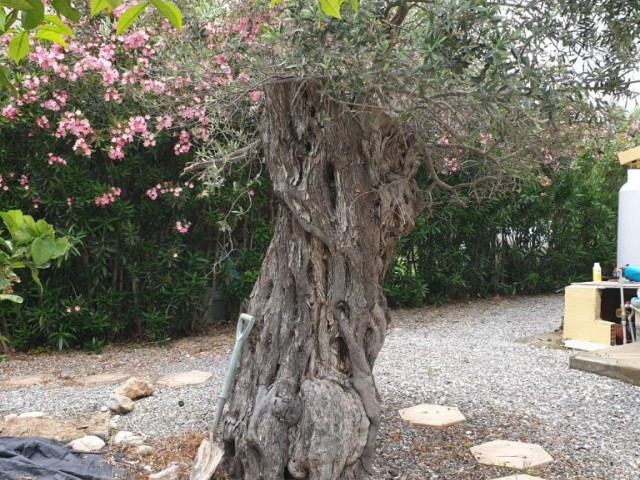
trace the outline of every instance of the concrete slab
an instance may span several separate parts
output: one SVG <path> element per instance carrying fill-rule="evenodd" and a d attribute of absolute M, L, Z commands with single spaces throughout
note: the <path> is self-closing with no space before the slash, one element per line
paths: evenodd
<path fill-rule="evenodd" d="M 103 374 L 91 375 L 77 378 L 76 381 L 81 384 L 86 386 L 99 385 L 109 384 L 114 383 L 118 383 L 128 379 L 128 378 L 132 377 L 132 374 L 126 373 L 109 373 Z"/>
<path fill-rule="evenodd" d="M 399 410 L 399 413 L 402 419 L 415 425 L 442 428 L 467 420 L 458 408 L 439 405 L 425 404 Z"/>
<path fill-rule="evenodd" d="M 470 450 L 478 462 L 484 464 L 518 469 L 533 468 L 543 466 L 553 462 L 553 458 L 538 444 L 534 444 L 502 440 L 497 440 L 472 447 Z"/>
<path fill-rule="evenodd" d="M 640 341 L 628 344 L 616 346 L 593 352 L 587 352 L 579 354 L 570 358 L 570 368 L 584 371 L 614 378 L 635 385 L 640 385 Z"/>
<path fill-rule="evenodd" d="M 194 370 L 172 374 L 168 374 L 161 377 L 156 381 L 156 384 L 171 387 L 180 387 L 199 384 L 205 382 L 212 376 L 212 372 L 207 372 L 195 370 Z"/>
<path fill-rule="evenodd" d="M 502 477 L 492 480 L 545 480 L 543 478 L 526 474 L 517 474 L 508 476 L 504 477 Z"/>

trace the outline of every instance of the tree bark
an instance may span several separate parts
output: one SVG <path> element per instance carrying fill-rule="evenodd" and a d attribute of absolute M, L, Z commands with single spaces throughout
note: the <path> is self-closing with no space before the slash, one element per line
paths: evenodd
<path fill-rule="evenodd" d="M 397 123 L 376 108 L 359 109 L 331 98 L 318 80 L 290 79 L 274 81 L 265 87 L 265 115 L 261 133 L 270 175 L 280 204 L 274 234 L 247 311 L 256 317 L 256 326 L 242 354 L 222 432 L 230 478 L 251 480 L 303 479 L 318 480 L 371 478 L 376 435 L 380 425 L 380 403 L 372 373 L 373 364 L 384 342 L 389 315 L 381 286 L 397 241 L 412 229 L 417 211 L 415 175 L 418 166 Z"/>

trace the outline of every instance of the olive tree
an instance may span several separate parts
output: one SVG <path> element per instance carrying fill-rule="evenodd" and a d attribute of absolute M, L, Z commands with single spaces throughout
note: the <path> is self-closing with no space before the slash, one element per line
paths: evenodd
<path fill-rule="evenodd" d="M 254 151 L 266 164 L 279 206 L 273 237 L 247 309 L 258 320 L 241 358 L 222 432 L 230 478 L 259 479 L 337 479 L 376 478 L 372 468 L 380 419 L 380 400 L 371 370 L 385 339 L 389 316 L 381 285 L 398 240 L 410 230 L 420 207 L 429 206 L 431 190 L 444 189 L 463 202 L 509 187 L 528 169 L 555 164 L 571 154 L 570 145 L 586 133 L 583 127 L 602 118 L 607 96 L 623 95 L 630 87 L 628 76 L 638 63 L 639 11 L 626 1 L 510 0 L 380 0 L 360 2 L 284 0 L 249 8 L 240 4 L 227 8 L 235 18 L 262 15 L 256 38 L 233 53 L 236 68 L 250 70 L 253 83 L 248 88 L 262 93 L 261 105 L 248 107 L 259 120 L 254 137 L 245 138 L 247 146 L 229 156 L 236 159 Z M 421 168 L 430 181 L 426 192 L 418 192 L 415 176 Z M 221 157 L 202 163 L 220 172 Z"/>

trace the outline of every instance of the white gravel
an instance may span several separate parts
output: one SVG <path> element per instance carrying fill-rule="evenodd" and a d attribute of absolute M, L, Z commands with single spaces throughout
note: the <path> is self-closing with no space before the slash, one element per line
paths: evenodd
<path fill-rule="evenodd" d="M 574 352 L 534 346 L 514 341 L 522 337 L 556 330 L 560 325 L 563 307 L 562 295 L 545 295 L 488 301 L 484 300 L 435 308 L 396 311 L 385 345 L 377 360 L 375 373 L 383 404 L 383 419 L 376 462 L 380 479 L 489 479 L 512 474 L 508 470 L 477 465 L 467 448 L 494 439 L 519 440 L 539 443 L 556 459 L 552 465 L 530 472 L 548 479 L 587 480 L 632 480 L 640 477 L 640 388 L 619 381 L 569 369 L 569 358 Z M 162 361 L 162 350 L 156 349 L 155 362 L 146 363 L 149 376 L 194 369 L 214 372 L 212 379 L 201 385 L 178 389 L 159 387 L 154 396 L 137 401 L 133 413 L 114 419 L 116 427 L 155 437 L 195 428 L 203 431 L 211 419 L 226 367 L 231 344 L 227 344 L 217 355 L 183 351 L 177 360 L 175 354 Z M 42 410 L 51 415 L 67 416 L 99 410 L 106 402 L 115 385 L 86 388 L 65 385 L 65 378 L 41 385 L 0 391 L 0 414 Z M 396 411 L 420 403 L 435 403 L 458 407 L 468 419 L 465 423 L 442 430 L 417 429 L 401 422 Z M 0 382 L 4 373 L 18 374 L 10 360 L 0 364 Z"/>

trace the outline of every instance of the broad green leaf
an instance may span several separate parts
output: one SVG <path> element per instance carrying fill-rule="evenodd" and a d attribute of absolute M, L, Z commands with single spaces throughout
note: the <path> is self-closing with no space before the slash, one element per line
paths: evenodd
<path fill-rule="evenodd" d="M 73 22 L 78 22 L 81 16 L 79 11 L 70 5 L 70 0 L 51 0 L 51 4 L 55 11 L 69 20 Z"/>
<path fill-rule="evenodd" d="M 15 34 L 9 43 L 9 47 L 7 55 L 10 59 L 14 60 L 17 63 L 29 53 L 30 48 L 29 43 L 29 39 L 27 33 L 23 31 Z"/>
<path fill-rule="evenodd" d="M 12 294 L 0 294 L 0 301 L 10 301 L 16 303 L 23 303 L 23 299 L 21 296 Z"/>
<path fill-rule="evenodd" d="M 33 8 L 31 4 L 28 0 L 0 0 L 0 6 L 18 10 L 25 11 L 29 10 Z"/>
<path fill-rule="evenodd" d="M 0 86 L 1 88 L 9 91 L 12 96 L 17 96 L 17 91 L 14 86 L 11 82 L 9 75 L 10 75 L 10 71 L 5 65 L 0 65 Z"/>
<path fill-rule="evenodd" d="M 67 238 L 59 238 L 55 240 L 55 249 L 52 258 L 58 258 L 64 256 L 69 250 L 71 246 Z"/>
<path fill-rule="evenodd" d="M 35 226 L 37 233 L 41 236 L 43 235 L 47 235 L 53 237 L 55 232 L 54 233 L 54 228 L 44 220 L 40 219 L 41 220 L 36 221 Z"/>
<path fill-rule="evenodd" d="M 53 42 L 58 44 L 65 48 L 68 46 L 63 35 L 50 31 L 43 31 L 39 30 L 34 36 L 34 38 Z"/>
<path fill-rule="evenodd" d="M 22 227 L 24 223 L 24 216 L 20 210 L 9 210 L 11 211 L 0 212 L 0 217 L 3 221 L 8 230 L 11 237 L 15 237 L 15 235 Z"/>
<path fill-rule="evenodd" d="M 23 215 L 24 226 L 23 229 L 26 229 L 34 238 L 39 236 L 38 230 L 36 226 L 36 223 L 32 216 L 28 215 Z"/>
<path fill-rule="evenodd" d="M 151 2 L 161 15 L 169 21 L 174 28 L 180 30 L 182 26 L 182 15 L 179 9 L 175 5 L 170 2 L 162 0 L 150 0 Z"/>
<path fill-rule="evenodd" d="M 6 12 L 3 10 L 5 9 L 0 9 L 0 32 L 3 32 L 4 34 L 6 22 Z"/>
<path fill-rule="evenodd" d="M 24 0 L 30 4 L 31 8 L 25 11 L 22 16 L 22 25 L 25 29 L 30 30 L 35 28 L 43 22 L 44 18 L 44 4 L 39 0 Z"/>
<path fill-rule="evenodd" d="M 116 35 L 119 35 L 128 28 L 145 9 L 149 4 L 148 2 L 142 2 L 137 4 L 130 7 L 121 14 L 118 20 L 116 31 Z"/>
<path fill-rule="evenodd" d="M 341 19 L 340 8 L 344 0 L 319 0 L 319 4 L 322 10 L 325 14 L 334 18 Z"/>
<path fill-rule="evenodd" d="M 91 0 L 90 5 L 90 12 L 92 17 L 103 11 L 111 12 L 113 9 L 112 5 L 110 4 L 108 0 Z"/>
<path fill-rule="evenodd" d="M 34 240 L 31 246 L 30 250 L 31 256 L 33 260 L 38 266 L 43 265 L 49 262 L 52 258 L 56 249 L 56 244 L 55 240 L 49 237 L 39 237 Z"/>
<path fill-rule="evenodd" d="M 282 2 L 282 0 L 271 0 L 268 5 L 269 6 L 277 4 Z"/>
<path fill-rule="evenodd" d="M 115 9 L 116 8 L 120 5 L 122 4 L 122 0 L 107 0 L 111 7 Z"/>
<path fill-rule="evenodd" d="M 50 23 L 60 28 L 60 32 L 70 37 L 74 36 L 71 28 L 67 25 L 64 22 L 61 18 L 54 15 L 45 15 L 45 21 Z"/>
<path fill-rule="evenodd" d="M 353 11 L 356 12 L 358 9 L 359 4 L 359 0 L 350 0 L 350 5 Z"/>

